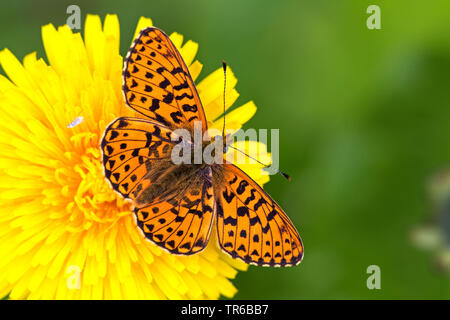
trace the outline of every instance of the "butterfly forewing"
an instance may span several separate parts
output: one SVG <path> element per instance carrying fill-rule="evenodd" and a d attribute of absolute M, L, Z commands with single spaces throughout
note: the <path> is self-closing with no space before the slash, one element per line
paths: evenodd
<path fill-rule="evenodd" d="M 150 27 L 141 31 L 131 48 L 125 62 L 125 66 L 123 74 L 123 89 L 125 98 L 128 105 L 140 113 L 163 124 L 172 128 L 193 128 L 194 121 L 202 121 L 204 133 L 207 128 L 206 120 L 198 94 L 188 69 L 178 51 L 168 36 L 155 27 Z"/>
<path fill-rule="evenodd" d="M 213 223 L 214 211 L 214 202 L 213 189 L 211 181 L 211 169 L 207 168 L 201 172 L 196 173 L 203 176 L 203 184 L 198 188 L 190 188 L 180 189 L 178 194 L 167 199 L 157 199 L 153 202 L 140 208 L 135 208 L 135 213 L 138 226 L 142 231 L 146 238 L 150 240 L 174 254 L 183 254 L 187 255 L 196 253 L 204 249 L 208 242 Z"/>
<path fill-rule="evenodd" d="M 218 199 L 216 199 L 217 230 L 220 247 L 233 257 L 237 257 L 248 263 L 252 263 L 260 265 L 281 266 L 298 264 L 301 260 L 303 255 L 303 246 L 299 234 L 290 220 L 283 211 L 260 186 L 241 170 L 232 164 L 224 164 L 225 174 L 225 180 L 220 188 Z"/>

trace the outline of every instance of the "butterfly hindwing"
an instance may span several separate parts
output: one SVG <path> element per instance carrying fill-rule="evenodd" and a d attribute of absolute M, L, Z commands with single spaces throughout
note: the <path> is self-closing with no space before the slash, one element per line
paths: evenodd
<path fill-rule="evenodd" d="M 142 119 L 130 118 L 123 117 L 117 119 L 106 128 L 101 144 L 101 148 L 103 155 L 103 164 L 106 178 L 109 180 L 114 190 L 122 194 L 125 198 L 136 199 L 142 191 L 146 189 L 151 182 L 148 178 L 148 174 L 152 167 L 155 161 L 159 161 L 163 159 L 169 159 L 172 148 L 176 142 L 171 140 L 172 131 L 168 128 L 157 123 Z"/>
<path fill-rule="evenodd" d="M 303 256 L 303 246 L 298 232 L 288 217 L 283 211 L 260 186 L 241 170 L 232 164 L 224 164 L 225 174 L 223 185 L 216 200 L 217 230 L 220 247 L 234 258 L 239 258 L 246 262 L 261 265 L 278 266 L 295 265 L 299 263 Z"/>
<path fill-rule="evenodd" d="M 140 113 L 165 125 L 172 128 L 193 128 L 194 121 L 202 121 L 204 133 L 207 129 L 206 120 L 199 97 L 189 71 L 177 49 L 168 36 L 160 30 L 154 27 L 150 27 L 142 30 L 134 42 L 125 61 L 123 76 L 123 90 L 126 102 L 132 108 Z"/>
<path fill-rule="evenodd" d="M 213 223 L 214 211 L 214 198 L 213 188 L 211 180 L 211 168 L 206 168 L 201 173 L 203 180 L 203 184 L 198 188 L 187 188 L 184 190 L 180 190 L 178 195 L 169 199 L 160 199 L 139 208 L 135 208 L 135 212 L 137 224 L 147 239 L 148 239 L 172 253 L 188 255 L 196 253 L 204 249 L 208 242 Z"/>

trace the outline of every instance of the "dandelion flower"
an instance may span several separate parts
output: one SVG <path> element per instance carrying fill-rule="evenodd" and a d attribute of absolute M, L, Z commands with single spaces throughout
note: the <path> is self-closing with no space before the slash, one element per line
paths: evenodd
<path fill-rule="evenodd" d="M 246 270 L 247 266 L 241 262 L 230 258 L 219 250 L 213 233 L 209 244 L 203 252 L 192 256 L 175 256 L 144 240 L 134 223 L 131 206 L 112 190 L 103 176 L 99 143 L 106 126 L 117 117 L 137 115 L 124 104 L 121 88 L 121 75 L 123 60 L 119 53 L 119 23 L 116 15 L 107 15 L 103 24 L 98 16 L 88 15 L 86 19 L 84 39 L 67 26 L 56 28 L 50 24 L 42 27 L 42 37 L 48 63 L 34 53 L 27 55 L 21 64 L 7 48 L 0 52 L 0 64 L 8 77 L 0 76 L 0 169 L 2 177 L 0 181 L 0 295 L 17 299 L 216 299 L 221 296 L 233 297 L 237 291 L 230 281 L 239 270 Z M 220 68 L 197 85 L 211 128 L 221 123 L 223 92 L 223 75 Z M 194 59 L 199 46 L 190 40 L 183 44 L 183 36 L 173 32 L 171 39 L 180 51 L 195 80 L 202 69 L 202 64 Z M 229 113 L 230 126 L 240 128 L 256 111 L 255 105 L 251 101 Z M 237 81 L 233 73 L 228 71 L 227 109 L 236 101 L 238 94 L 234 87 Z M 262 184 L 268 179 L 254 165 L 246 172 Z M 153 24 L 150 19 L 141 18 L 135 32 Z M 74 286 L 69 285 L 75 276 L 79 277 Z"/>

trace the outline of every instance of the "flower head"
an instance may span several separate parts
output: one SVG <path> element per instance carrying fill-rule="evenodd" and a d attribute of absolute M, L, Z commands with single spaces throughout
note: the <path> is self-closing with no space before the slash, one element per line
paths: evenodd
<path fill-rule="evenodd" d="M 0 63 L 8 77 L 0 76 L 0 171 L 2 175 L 0 182 L 0 297 L 9 294 L 10 298 L 51 299 L 157 299 L 161 298 L 182 299 L 216 299 L 221 295 L 232 297 L 237 291 L 229 280 L 235 276 L 238 270 L 246 270 L 246 265 L 223 254 L 217 246 L 214 233 L 207 248 L 199 254 L 187 257 L 172 255 L 143 239 L 135 226 L 130 205 L 112 190 L 103 175 L 100 157 L 99 142 L 108 123 L 120 116 L 135 116 L 134 112 L 124 104 L 121 89 L 121 75 L 123 60 L 119 52 L 119 23 L 116 15 L 107 15 L 103 24 L 98 16 L 88 15 L 85 24 L 85 39 L 65 26 L 56 29 L 52 24 L 42 27 L 42 38 L 49 64 L 34 53 L 27 55 L 21 64 L 7 48 L 0 52 Z M 223 85 L 221 68 L 197 84 L 210 126 L 221 124 Z M 180 51 L 195 81 L 203 65 L 194 60 L 198 47 L 197 43 L 190 41 L 183 43 L 183 36 L 173 32 L 171 39 Z M 254 114 L 256 107 L 251 101 L 231 112 L 227 118 L 232 126 L 238 128 Z M 230 70 L 228 76 L 227 109 L 239 97 L 235 87 L 237 80 Z M 247 173 L 261 183 L 266 182 L 267 178 L 254 168 Z M 136 32 L 152 24 L 150 19 L 140 18 Z"/>

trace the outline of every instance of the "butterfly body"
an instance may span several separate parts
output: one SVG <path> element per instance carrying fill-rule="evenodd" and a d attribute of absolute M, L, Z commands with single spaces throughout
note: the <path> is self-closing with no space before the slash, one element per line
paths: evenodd
<path fill-rule="evenodd" d="M 194 156 L 197 146 L 195 142 L 188 141 L 179 136 L 177 129 L 183 129 L 195 136 L 194 127 L 199 123 L 202 134 L 207 132 L 207 123 L 199 97 L 186 65 L 170 38 L 157 28 L 151 27 L 143 30 L 136 39 L 125 60 L 123 92 L 127 105 L 141 114 L 140 118 L 118 118 L 106 128 L 101 144 L 105 176 L 114 190 L 133 202 L 136 222 L 144 237 L 173 254 L 191 255 L 202 251 L 208 244 L 212 228 L 216 227 L 218 244 L 225 252 L 248 263 L 269 266 L 288 266 L 298 264 L 303 256 L 303 245 L 296 229 L 285 213 L 255 181 L 237 167 L 222 158 L 227 146 L 217 136 L 200 143 L 200 154 L 212 149 L 213 161 L 198 160 Z M 184 144 L 182 150 L 190 152 L 189 161 L 182 163 L 173 162 L 173 152 Z"/>

